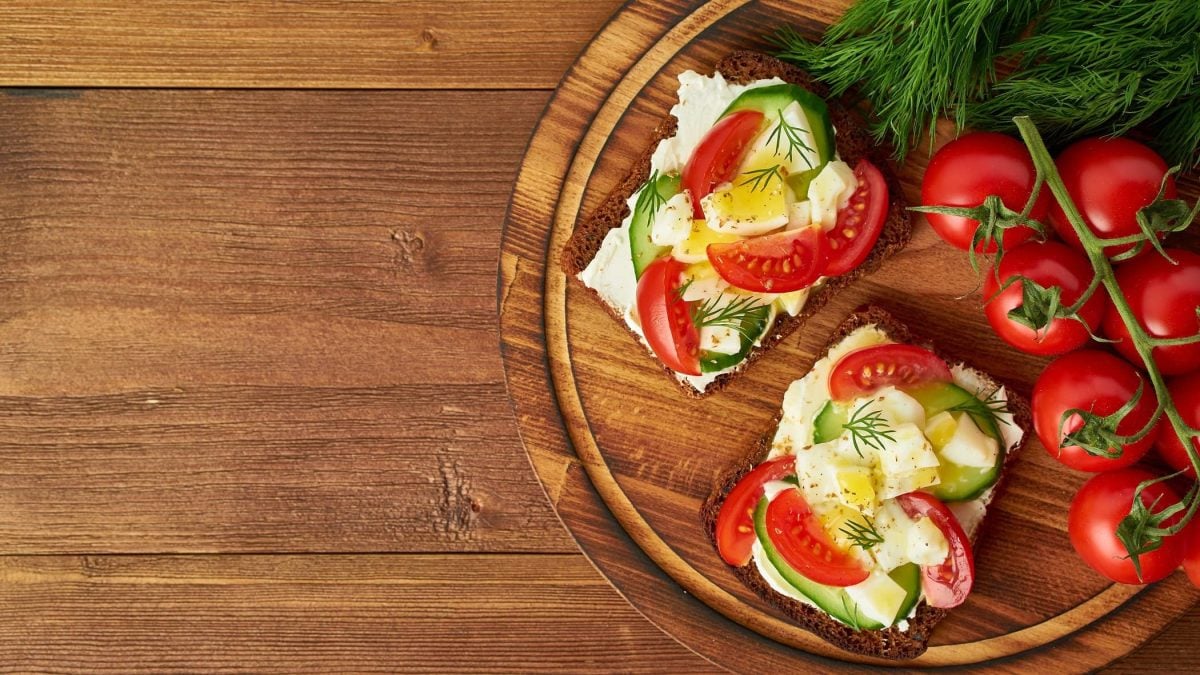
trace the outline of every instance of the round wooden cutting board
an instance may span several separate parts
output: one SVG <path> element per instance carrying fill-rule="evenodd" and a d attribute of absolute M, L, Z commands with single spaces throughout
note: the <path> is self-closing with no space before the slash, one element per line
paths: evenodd
<path fill-rule="evenodd" d="M 720 474 L 767 432 L 788 384 L 808 370 L 833 328 L 856 306 L 868 300 L 883 305 L 912 327 L 1026 393 L 1046 361 L 1020 354 L 999 342 L 982 318 L 975 278 L 964 255 L 941 243 L 921 219 L 916 223 L 913 243 L 878 272 L 847 291 L 722 392 L 701 400 L 687 399 L 589 293 L 563 275 L 557 260 L 576 220 L 586 215 L 619 182 L 673 102 L 676 76 L 688 68 L 708 73 L 719 58 L 734 48 L 765 48 L 763 37 L 788 24 L 814 38 L 845 9 L 845 0 L 812 3 L 721 0 L 700 4 L 668 1 L 628 3 L 597 35 L 564 78 L 533 136 L 516 185 L 503 243 L 500 276 L 501 345 L 513 404 L 531 462 L 563 522 L 599 570 L 647 617 L 691 649 L 720 666 L 743 672 L 777 667 L 828 668 L 838 662 L 878 662 L 843 652 L 790 623 L 740 584 L 709 545 L 697 514 Z M 987 529 L 976 553 L 978 582 L 968 602 L 939 624 L 923 657 L 900 665 L 985 665 L 1015 671 L 1046 664 L 1070 671 L 1099 667 L 1133 650 L 1194 604 L 1198 597 L 1180 574 L 1147 588 L 1109 585 L 1075 558 L 1065 532 L 1068 501 L 1086 476 L 1060 467 L 1033 441 L 1018 461 L 1007 491 L 989 512 Z M 915 203 L 927 153 L 919 148 L 900 172 L 908 198 Z"/>

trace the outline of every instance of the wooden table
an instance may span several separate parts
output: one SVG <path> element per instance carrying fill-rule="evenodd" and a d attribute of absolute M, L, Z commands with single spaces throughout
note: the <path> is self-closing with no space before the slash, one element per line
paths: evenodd
<path fill-rule="evenodd" d="M 643 618 L 588 564 L 554 514 L 529 467 L 506 395 L 497 334 L 497 255 L 506 205 L 526 142 L 562 71 L 620 3 L 616 0 L 317 1 L 112 0 L 72 3 L 7 0 L 1 6 L 0 170 L 0 670 L 535 670 L 708 671 L 714 668 Z M 1194 612 L 1112 670 L 1175 670 L 1196 659 L 1200 612 Z"/>

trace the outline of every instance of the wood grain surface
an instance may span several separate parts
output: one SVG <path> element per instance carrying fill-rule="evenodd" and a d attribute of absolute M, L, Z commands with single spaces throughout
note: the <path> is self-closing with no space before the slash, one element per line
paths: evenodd
<path fill-rule="evenodd" d="M 506 205 L 527 140 L 558 78 L 622 1 L 516 2 L 254 2 L 91 0 L 69 3 L 12 0 L 0 4 L 0 88 L 0 123 L 0 670 L 7 672 L 322 671 L 532 671 L 711 672 L 717 668 L 647 621 L 582 557 L 545 498 L 567 505 L 594 499 L 578 461 L 540 457 L 541 486 L 530 469 L 506 395 L 497 331 L 497 258 Z M 1193 613 L 1117 667 L 1125 672 L 1172 671 L 1193 660 L 1200 627 Z M 662 604 L 694 602 L 665 577 L 650 575 Z M 701 3 L 663 2 L 633 8 L 651 18 Z M 597 531 L 616 527 L 609 519 L 588 524 Z"/>

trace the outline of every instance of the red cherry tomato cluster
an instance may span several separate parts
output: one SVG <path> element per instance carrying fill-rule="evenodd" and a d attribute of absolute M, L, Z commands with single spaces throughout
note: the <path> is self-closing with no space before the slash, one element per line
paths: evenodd
<path fill-rule="evenodd" d="M 1141 468 L 1130 468 L 1154 448 L 1167 464 L 1195 478 L 1191 460 L 1170 424 L 1162 420 L 1140 437 L 1108 449 L 1112 457 L 1093 455 L 1066 439 L 1085 425 L 1080 410 L 1102 418 L 1122 411 L 1141 391 L 1140 397 L 1116 424 L 1115 433 L 1126 438 L 1144 430 L 1158 408 L 1154 391 L 1122 317 L 1102 286 L 1069 318 L 1056 318 L 1038 331 L 1027 325 L 1056 302 L 1063 307 L 1075 306 L 1096 276 L 1084 247 L 1057 201 L 1043 188 L 1028 215 L 1063 240 L 1031 240 L 1034 231 L 1020 225 L 1003 230 L 1003 257 L 986 275 L 983 288 L 986 319 L 1001 338 L 1024 353 L 1058 357 L 1045 368 L 1035 384 L 1032 401 L 1036 434 L 1051 456 L 1072 469 L 1100 473 L 1083 486 L 1073 500 L 1068 519 L 1069 538 L 1082 559 L 1102 575 L 1120 583 L 1148 583 L 1162 578 L 1183 564 L 1193 582 L 1200 586 L 1200 522 L 1140 557 L 1140 579 L 1115 531 L 1118 523 L 1130 512 L 1137 484 L 1156 477 Z M 1176 198 L 1176 187 L 1165 162 L 1153 150 L 1130 139 L 1085 139 L 1066 148 L 1054 163 L 1087 228 L 1104 240 L 1141 234 L 1136 214 L 1163 193 L 1164 199 Z M 979 207 L 988 195 L 997 195 L 1006 209 L 1020 214 L 1031 196 L 1037 174 L 1027 148 L 1019 141 L 1000 134 L 975 132 L 947 144 L 932 158 L 921 188 L 925 206 Z M 1183 338 L 1200 334 L 1200 254 L 1167 247 L 1167 257 L 1148 249 L 1126 261 L 1133 243 L 1106 245 L 1103 253 L 1113 262 L 1119 287 L 1136 320 L 1151 338 Z M 1171 399 L 1186 424 L 1200 428 L 1200 343 L 1154 347 L 1151 353 L 1156 369 L 1167 378 Z M 978 220 L 932 213 L 927 217 L 936 234 L 955 247 L 967 250 L 976 239 Z M 1160 482 L 1144 490 L 1141 498 L 1156 513 L 1181 499 L 1169 484 Z M 1095 334 L 1110 341 L 1116 353 L 1085 347 Z M 1024 289 L 1024 279 L 1057 294 L 1057 298 Z M 994 240 L 977 245 L 977 252 L 995 253 Z"/>

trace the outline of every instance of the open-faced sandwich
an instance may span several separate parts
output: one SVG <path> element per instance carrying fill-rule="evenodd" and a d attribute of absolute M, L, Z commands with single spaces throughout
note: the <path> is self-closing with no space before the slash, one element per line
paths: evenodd
<path fill-rule="evenodd" d="M 737 52 L 723 59 L 710 77 L 689 71 L 679 75 L 678 102 L 655 132 L 655 139 L 627 177 L 588 219 L 577 225 L 561 259 L 566 272 L 594 291 L 613 315 L 650 350 L 689 394 L 702 395 L 720 387 L 772 344 L 799 327 L 838 290 L 878 265 L 908 242 L 911 226 L 888 162 L 889 149 L 875 145 L 858 116 L 836 100 L 824 98 L 824 89 L 796 68 L 757 52 Z"/>
<path fill-rule="evenodd" d="M 853 314 L 832 337 L 826 352 L 807 375 L 789 385 L 775 431 L 730 472 L 701 512 L 717 551 L 745 583 L 807 629 L 847 650 L 881 657 L 912 658 L 925 651 L 931 629 L 949 609 L 965 601 L 974 580 L 973 543 L 1007 466 L 1024 442 L 1030 420 L 1026 403 L 987 375 L 914 340 L 905 327 L 881 309 L 867 307 Z"/>

